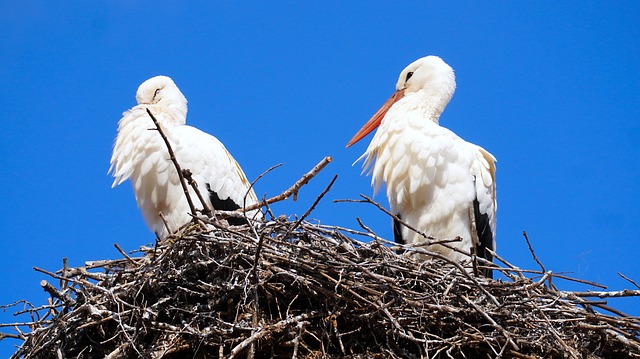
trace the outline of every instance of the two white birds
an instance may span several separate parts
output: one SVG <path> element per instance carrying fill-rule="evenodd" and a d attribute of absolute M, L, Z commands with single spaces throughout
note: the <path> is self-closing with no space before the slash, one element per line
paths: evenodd
<path fill-rule="evenodd" d="M 234 210 L 258 203 L 257 198 L 243 171 L 221 142 L 214 137 L 196 128 L 186 125 L 187 100 L 172 80 L 165 76 L 156 76 L 141 84 L 136 94 L 137 106 L 125 112 L 119 123 L 109 171 L 115 178 L 112 188 L 129 179 L 131 180 L 137 203 L 149 228 L 161 239 L 176 231 L 183 225 L 191 221 L 190 209 L 176 169 L 170 158 L 166 145 L 161 137 L 148 113 L 147 108 L 155 116 L 168 139 L 178 162 L 183 169 L 189 169 L 208 207 L 217 210 Z M 204 208 L 200 204 L 194 190 L 189 186 L 190 195 L 196 207 Z M 262 218 L 262 213 L 257 210 L 246 213 L 249 218 Z M 233 225 L 245 223 L 244 219 L 228 218 L 228 222 Z"/>
<path fill-rule="evenodd" d="M 465 141 L 449 130 L 438 125 L 439 118 L 455 91 L 455 77 L 452 69 L 437 56 L 427 56 L 412 63 L 401 72 L 394 94 L 351 140 L 347 148 L 380 126 L 364 155 L 366 167 L 372 165 L 372 184 L 376 190 L 384 181 L 392 212 L 409 225 L 437 239 L 450 239 L 460 237 L 461 241 L 447 244 L 458 251 L 437 244 L 426 249 L 439 252 L 455 261 L 468 261 L 471 251 L 491 261 L 492 257 L 486 249 L 495 250 L 496 205 L 495 184 L 495 158 L 481 147 Z M 171 233 L 192 219 L 176 170 L 169 158 L 166 146 L 157 131 L 149 131 L 155 126 L 145 109 L 150 109 L 158 120 L 168 138 L 181 166 L 191 171 L 201 191 L 205 189 L 207 205 L 216 210 L 232 210 L 256 203 L 257 198 L 239 165 L 216 138 L 186 124 L 187 101 L 170 77 L 158 76 L 145 81 L 138 90 L 136 97 L 138 105 L 125 113 L 120 121 L 110 169 L 115 178 L 114 187 L 130 177 L 138 204 L 149 227 L 162 239 L 168 235 L 167 224 Z M 423 243 L 426 238 L 394 220 L 394 238 L 399 243 Z M 262 212 L 252 211 L 247 216 L 261 218 Z M 160 213 L 167 219 L 166 226 Z"/>

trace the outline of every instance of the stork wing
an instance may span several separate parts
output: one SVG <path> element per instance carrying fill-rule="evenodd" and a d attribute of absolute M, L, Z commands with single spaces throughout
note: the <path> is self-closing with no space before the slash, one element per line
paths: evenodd
<path fill-rule="evenodd" d="M 474 177 L 476 196 L 473 202 L 473 208 L 475 229 L 477 234 L 477 255 L 491 261 L 494 257 L 485 249 L 495 250 L 496 246 L 495 238 L 496 230 L 496 212 L 497 208 L 496 193 L 495 174 L 496 168 L 495 164 L 496 160 L 494 156 L 479 146 L 476 146 L 475 159 L 471 170 Z M 491 278 L 492 274 L 490 270 L 487 270 L 484 275 Z"/>
<path fill-rule="evenodd" d="M 217 210 L 234 210 L 257 202 L 257 198 L 246 177 L 239 165 L 221 142 L 214 137 L 191 126 L 180 126 L 180 139 L 176 139 L 177 144 L 176 156 L 183 169 L 190 169 L 203 195 L 208 195 L 208 205 Z M 229 218 L 228 220 L 231 225 L 246 223 L 243 219 Z M 188 138 L 189 147 L 183 147 L 179 145 L 182 139 Z M 260 212 L 254 211 L 249 215 L 255 215 Z"/>

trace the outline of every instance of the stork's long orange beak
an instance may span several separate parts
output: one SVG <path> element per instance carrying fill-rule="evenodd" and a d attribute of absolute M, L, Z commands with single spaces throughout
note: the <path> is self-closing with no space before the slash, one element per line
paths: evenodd
<path fill-rule="evenodd" d="M 348 143 L 346 146 L 347 148 L 354 144 L 360 140 L 380 125 L 381 122 L 384 117 L 393 104 L 394 104 L 399 100 L 404 97 L 404 89 L 402 90 L 397 90 L 382 106 L 370 119 L 354 136 Z"/>

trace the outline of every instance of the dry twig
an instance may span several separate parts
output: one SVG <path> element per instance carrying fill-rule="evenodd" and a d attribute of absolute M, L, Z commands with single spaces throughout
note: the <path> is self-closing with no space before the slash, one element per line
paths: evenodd
<path fill-rule="evenodd" d="M 182 187 L 190 209 L 192 215 L 196 217 L 197 212 L 189 193 L 188 187 L 182 171 L 181 167 L 176 158 L 169 141 L 162 129 L 158 121 L 150 110 L 147 108 L 146 110 L 153 122 L 156 128 L 152 130 L 157 130 L 164 142 L 166 146 L 170 156 L 170 158 L 176 169 Z"/>

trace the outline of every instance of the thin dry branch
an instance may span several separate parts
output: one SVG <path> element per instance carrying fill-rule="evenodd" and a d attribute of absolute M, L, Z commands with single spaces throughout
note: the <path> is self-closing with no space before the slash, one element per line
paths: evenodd
<path fill-rule="evenodd" d="M 638 285 L 638 283 L 621 273 L 619 272 L 617 272 L 618 275 L 632 284 L 637 288 L 640 289 L 640 285 Z"/>
<path fill-rule="evenodd" d="M 328 156 L 322 160 L 307 173 L 302 176 L 297 182 L 288 189 L 281 193 L 281 194 L 262 201 L 256 204 L 248 206 L 242 210 L 248 212 L 276 202 L 282 201 L 287 199 L 293 195 L 295 201 L 297 198 L 297 194 L 301 187 L 305 185 L 316 175 L 325 167 L 332 161 L 332 157 Z"/>
<path fill-rule="evenodd" d="M 154 130 L 158 131 L 164 142 L 166 146 L 170 156 L 170 158 L 175 167 L 180 180 L 181 185 L 189 206 L 191 214 L 195 217 L 197 216 L 197 212 L 190 195 L 187 184 L 182 171 L 181 167 L 176 158 L 169 141 L 162 129 L 158 121 L 151 111 L 147 108 L 146 110 L 153 122 L 156 127 Z"/>
<path fill-rule="evenodd" d="M 242 207 L 243 209 L 243 213 L 246 213 L 246 201 L 247 197 L 251 191 L 254 187 L 255 183 L 261 179 L 261 178 L 275 169 L 283 165 L 281 163 L 272 166 L 266 170 L 257 177 L 251 182 L 249 187 L 245 193 L 243 197 L 243 203 Z"/>
<path fill-rule="evenodd" d="M 188 169 L 183 169 L 182 172 L 185 179 L 188 183 L 193 189 L 196 194 L 203 208 L 202 212 L 206 217 L 211 218 L 213 214 L 212 210 L 210 209 L 200 191 L 197 182 L 193 179 L 191 171 Z"/>
<path fill-rule="evenodd" d="M 334 175 L 334 176 L 330 182 L 324 190 L 320 193 L 316 199 L 309 208 L 300 218 L 293 227 L 292 231 L 293 230 L 295 230 L 311 213 L 315 208 L 317 205 L 331 188 L 337 179 L 339 175 Z"/>
<path fill-rule="evenodd" d="M 635 297 L 640 296 L 640 290 L 633 290 L 625 289 L 618 291 L 595 291 L 575 292 L 571 292 L 571 294 L 580 297 L 589 297 L 608 298 L 631 297 Z"/>
<path fill-rule="evenodd" d="M 448 244 L 452 242 L 460 242 L 462 238 L 442 239 L 438 239 L 429 235 L 424 232 L 419 230 L 402 219 L 397 215 L 392 213 L 368 196 L 361 194 L 360 195 L 364 200 L 355 200 L 347 199 L 333 200 L 337 203 L 343 202 L 360 203 L 366 203 L 371 204 L 405 227 L 423 237 L 425 241 L 418 243 L 410 244 L 414 247 L 423 246 L 429 246 L 437 244 L 456 252 L 464 254 L 470 257 L 471 253 L 462 250 L 457 247 Z"/>
<path fill-rule="evenodd" d="M 541 268 L 542 273 L 547 272 L 547 271 L 544 266 L 536 256 L 531 243 L 526 232 L 527 231 L 523 231 L 523 235 L 525 239 L 529 250 L 533 258 L 536 262 Z"/>

